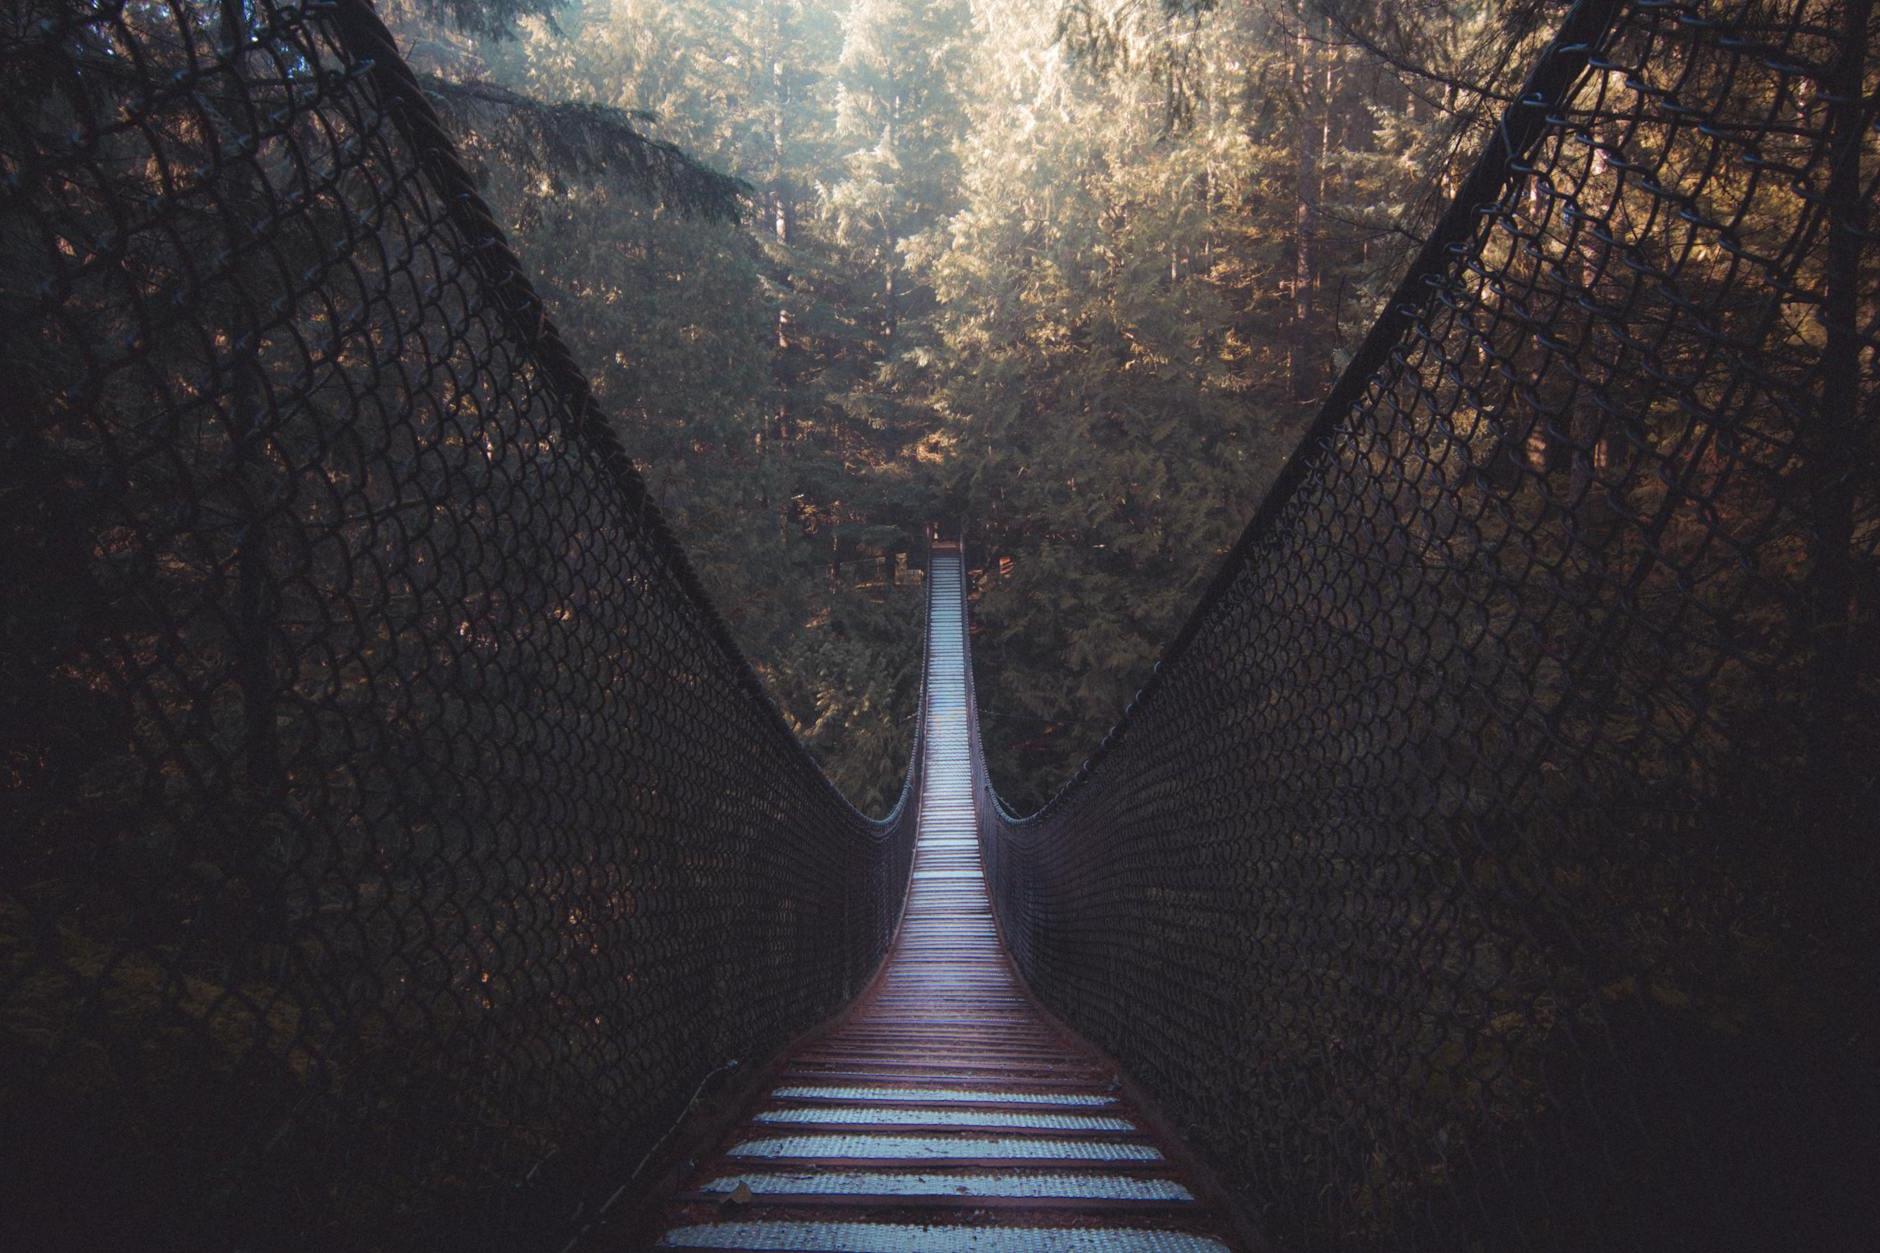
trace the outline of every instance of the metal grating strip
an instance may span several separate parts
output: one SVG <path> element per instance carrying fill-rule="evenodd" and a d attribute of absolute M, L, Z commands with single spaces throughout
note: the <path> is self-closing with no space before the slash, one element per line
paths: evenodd
<path fill-rule="evenodd" d="M 711 1193 L 732 1193 L 741 1183 L 757 1195 L 824 1196 L 830 1195 L 1007 1197 L 1192 1202 L 1193 1194 L 1177 1180 L 1109 1174 L 1053 1173 L 951 1174 L 820 1170 L 770 1173 L 742 1173 L 716 1177 L 699 1189 Z"/>
<path fill-rule="evenodd" d="M 744 1141 L 731 1150 L 730 1157 L 861 1158 L 924 1160 L 951 1159 L 1055 1159 L 1109 1161 L 1161 1161 L 1162 1153 L 1152 1145 L 1047 1138 L 979 1136 L 857 1135 L 803 1135 Z"/>
<path fill-rule="evenodd" d="M 981 1089 L 955 1089 L 866 1086 L 822 1086 L 794 1085 L 775 1089 L 772 1096 L 782 1099 L 831 1099 L 865 1101 L 962 1102 L 1053 1105 L 1087 1107 L 1114 1105 L 1117 1099 L 1112 1095 L 1089 1093 L 1046 1093 Z"/>
<path fill-rule="evenodd" d="M 765 1123 L 826 1123 L 868 1125 L 908 1124 L 970 1126 L 994 1128 L 1011 1127 L 1081 1131 L 1128 1131 L 1137 1129 L 1128 1119 L 1098 1115 L 945 1109 L 921 1109 L 845 1106 L 764 1110 L 756 1115 L 756 1120 Z"/>
<path fill-rule="evenodd" d="M 1228 1253 L 1228 1246 L 1207 1237 L 1181 1232 L 1124 1228 L 1016 1227 L 772 1221 L 745 1221 L 684 1226 L 669 1231 L 661 1242 L 665 1246 L 813 1251 L 817 1253 L 951 1253 L 955 1250 L 995 1250 L 1001 1253 Z"/>

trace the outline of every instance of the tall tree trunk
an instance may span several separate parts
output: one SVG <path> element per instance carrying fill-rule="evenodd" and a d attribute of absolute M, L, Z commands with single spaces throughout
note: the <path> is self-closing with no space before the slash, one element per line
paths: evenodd
<path fill-rule="evenodd" d="M 898 305 L 899 301 L 897 256 L 898 252 L 898 239 L 891 226 L 885 234 L 886 261 L 883 292 L 884 308 L 883 332 L 884 336 L 884 356 L 891 352 L 898 325 Z"/>
<path fill-rule="evenodd" d="M 1861 392 L 1861 301 L 1870 296 L 1861 267 L 1866 213 L 1862 187 L 1863 97 L 1873 0 L 1846 0 L 1840 54 L 1831 72 L 1829 214 L 1825 283 L 1821 314 L 1825 332 L 1818 406 L 1802 439 L 1812 516 L 1806 591 L 1806 619 L 1811 645 L 1808 706 L 1809 803 L 1814 807 L 1811 824 L 1818 837 L 1850 836 L 1820 858 L 1843 885 L 1867 881 L 1850 858 L 1872 861 L 1866 829 L 1850 811 L 1862 787 L 1860 766 L 1849 758 L 1845 724 L 1853 701 L 1859 699 L 1860 657 L 1854 636 L 1856 588 L 1853 527 L 1855 492 L 1870 451 Z M 1845 902 L 1850 912 L 1862 909 L 1860 901 Z"/>
<path fill-rule="evenodd" d="M 269 388 L 263 360 L 258 302 L 239 276 L 239 270 L 253 266 L 234 251 L 229 264 L 233 269 L 227 330 L 230 351 L 228 384 L 229 453 L 234 469 L 234 513 L 239 521 L 231 555 L 235 574 L 234 676 L 242 707 L 241 792 L 245 795 L 244 846 L 232 849 L 223 871 L 243 870 L 254 894 L 253 939 L 259 943 L 251 956 L 267 975 L 279 976 L 288 960 L 289 913 L 278 862 L 290 854 L 268 841 L 284 839 L 278 822 L 289 786 L 280 757 L 277 723 L 280 683 L 273 657 L 273 639 L 278 623 L 279 586 L 270 553 L 273 514 L 283 490 L 269 458 Z M 227 167 L 237 224 L 264 217 L 274 202 L 254 165 L 236 160 Z M 251 39 L 249 20 L 241 0 L 222 0 L 220 11 L 223 54 L 234 72 L 242 73 Z"/>
<path fill-rule="evenodd" d="M 1560 379 L 1555 385 L 1567 394 L 1560 426 L 1566 442 L 1561 457 L 1567 462 L 1566 506 L 1575 516 L 1580 534 L 1596 541 L 1602 503 L 1595 488 L 1602 416 L 1595 392 L 1611 365 L 1597 350 L 1601 327 L 1597 316 L 1566 309 L 1559 315 L 1564 319 L 1588 319 L 1592 322 L 1586 342 L 1596 348 L 1575 364 L 1572 380 Z M 1608 260 L 1599 233 L 1581 225 L 1568 245 L 1572 253 L 1561 261 L 1572 289 L 1598 308 Z M 1587 200 L 1595 200 L 1596 189 L 1610 197 L 1609 225 L 1624 235 L 1625 188 L 1610 176 L 1603 151 L 1594 151 L 1591 160 L 1593 179 L 1580 192 Z"/>
<path fill-rule="evenodd" d="M 274 795 L 280 782 L 274 731 L 275 707 L 273 675 L 269 657 L 273 592 L 266 560 L 269 502 L 263 422 L 266 382 L 259 359 L 259 329 L 250 296 L 237 282 L 228 316 L 230 452 L 238 471 L 240 531 L 233 546 L 237 607 L 236 676 L 243 703 L 243 754 L 248 780 L 258 798 Z M 222 53 L 232 68 L 240 69 L 248 38 L 247 20 L 240 0 L 224 0 L 220 8 Z M 253 170 L 238 163 L 233 168 L 237 212 L 261 213 L 266 199 L 255 185 Z"/>
<path fill-rule="evenodd" d="M 787 0 L 771 0 L 770 125 L 773 166 L 772 187 L 772 229 L 781 256 L 787 260 L 794 233 L 795 206 L 786 157 L 789 86 L 785 64 L 789 18 Z M 780 301 L 777 312 L 772 374 L 776 390 L 775 411 L 776 436 L 780 444 L 786 444 L 795 437 L 791 395 L 793 380 L 787 358 L 790 347 L 790 315 L 787 302 Z M 780 286 L 788 292 L 791 277 L 786 267 Z"/>
<path fill-rule="evenodd" d="M 1314 35 L 1317 21 L 1302 4 L 1291 75 L 1296 107 L 1295 258 L 1292 288 L 1293 306 L 1288 358 L 1290 394 L 1297 400 L 1309 399 L 1314 386 L 1313 301 L 1317 262 L 1315 235 L 1320 195 L 1320 151 L 1324 124 L 1319 107 L 1320 81 L 1317 74 Z"/>
<path fill-rule="evenodd" d="M 884 215 L 884 279 L 883 286 L 884 316 L 883 320 L 884 358 L 892 352 L 898 328 L 899 307 L 898 262 L 898 249 L 901 225 L 891 198 Z M 885 142 L 890 153 L 896 152 L 902 103 L 901 94 L 891 75 L 889 107 Z"/>

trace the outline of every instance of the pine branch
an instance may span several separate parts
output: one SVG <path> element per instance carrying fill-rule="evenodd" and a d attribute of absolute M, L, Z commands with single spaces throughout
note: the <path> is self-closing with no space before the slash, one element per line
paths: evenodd
<path fill-rule="evenodd" d="M 523 169 L 556 177 L 618 176 L 650 199 L 676 211 L 712 220 L 737 221 L 752 188 L 744 181 L 711 169 L 671 143 L 643 136 L 631 123 L 650 121 L 652 115 L 589 103 L 544 103 L 490 82 L 452 80 L 433 74 L 419 75 L 420 84 L 448 125 L 458 132 L 460 144 L 481 146 Z"/>

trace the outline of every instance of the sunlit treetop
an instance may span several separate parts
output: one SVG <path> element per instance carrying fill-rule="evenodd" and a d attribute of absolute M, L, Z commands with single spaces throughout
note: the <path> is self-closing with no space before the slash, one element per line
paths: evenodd
<path fill-rule="evenodd" d="M 522 21 L 529 18 L 542 18 L 552 25 L 556 15 L 567 7 L 569 0 L 378 0 L 375 6 L 388 17 L 417 16 L 448 25 L 466 33 L 501 39 L 513 37 Z"/>

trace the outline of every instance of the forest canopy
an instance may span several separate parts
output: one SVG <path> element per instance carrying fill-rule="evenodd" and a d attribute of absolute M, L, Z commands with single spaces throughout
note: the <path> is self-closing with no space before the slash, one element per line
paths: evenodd
<path fill-rule="evenodd" d="M 1532 0 L 1384 5 L 1335 0 L 411 0 L 392 9 L 401 43 L 435 95 L 625 443 L 792 725 L 858 805 L 881 813 L 897 791 L 918 689 L 918 567 L 925 524 L 963 525 L 980 565 L 976 657 L 990 770 L 1008 802 L 1024 811 L 1049 798 L 1120 713 L 1230 545 L 1550 25 L 1557 6 Z"/>

